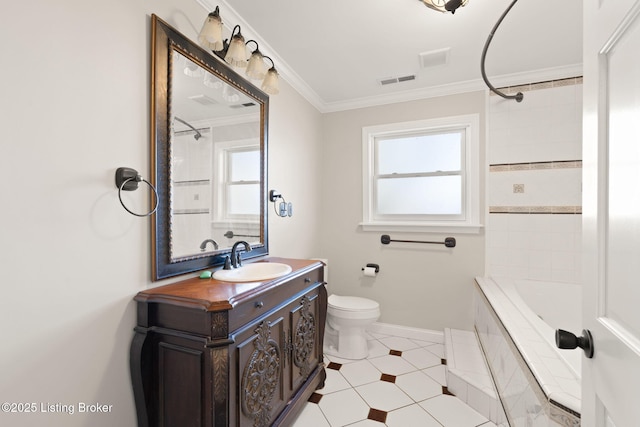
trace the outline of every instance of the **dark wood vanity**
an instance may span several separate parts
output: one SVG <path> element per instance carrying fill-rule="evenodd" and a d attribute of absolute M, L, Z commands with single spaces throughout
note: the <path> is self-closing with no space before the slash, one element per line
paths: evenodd
<path fill-rule="evenodd" d="M 271 257 L 260 261 L 285 263 L 292 267 L 292 272 L 282 277 L 262 282 L 224 282 L 213 279 L 195 278 L 141 292 L 134 298 L 137 303 L 137 324 L 131 347 L 131 373 L 139 427 L 239 426 L 246 427 L 287 426 L 291 424 L 313 391 L 323 386 L 325 378 L 322 351 L 327 302 L 322 263 L 318 261 L 275 258 Z"/>

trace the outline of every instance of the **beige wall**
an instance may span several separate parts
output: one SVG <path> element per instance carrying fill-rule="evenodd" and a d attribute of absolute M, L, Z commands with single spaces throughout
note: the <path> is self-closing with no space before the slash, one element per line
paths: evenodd
<path fill-rule="evenodd" d="M 322 182 L 321 177 L 324 169 L 320 161 L 322 149 L 322 118 L 320 113 L 288 85 L 283 84 L 279 95 L 270 97 L 269 166 L 268 188 L 278 190 L 288 202 L 293 203 L 293 217 L 282 217 L 275 216 L 273 203 L 269 203 L 269 220 L 270 254 L 294 258 L 310 258 L 317 257 L 320 250 L 319 230 L 322 201 L 319 197 Z"/>
<path fill-rule="evenodd" d="M 117 0 L 102 2 L 79 0 L 50 1 L 38 0 L 26 2 L 13 1 L 0 17 L 0 34 L 5 42 L 3 68 L 0 84 L 0 124 L 3 130 L 0 157 L 0 264 L 2 268 L 0 379 L 0 401 L 72 404 L 98 402 L 114 406 L 108 414 L 0 414 L 0 426 L 136 426 L 129 370 L 129 348 L 135 317 L 134 295 L 140 290 L 159 285 L 150 281 L 149 220 L 131 216 L 120 206 L 113 177 L 117 166 L 133 166 L 148 178 L 149 160 L 150 14 L 155 13 L 193 40 L 207 13 L 193 0 Z M 283 82 L 282 93 L 271 100 L 270 183 L 294 203 L 295 213 L 292 219 L 271 218 L 271 246 L 273 255 L 311 257 L 320 252 L 317 231 L 320 183 L 318 157 L 320 138 L 321 115 Z M 143 190 L 131 197 L 132 208 L 143 207 L 149 195 Z"/>
<path fill-rule="evenodd" d="M 486 100 L 484 92 L 471 93 L 328 114 L 324 117 L 322 222 L 322 255 L 329 260 L 329 292 L 333 293 L 367 297 L 379 301 L 382 313 L 380 322 L 438 330 L 448 327 L 472 329 L 471 300 L 473 277 L 484 274 L 484 234 L 453 234 L 459 244 L 450 251 L 442 246 L 393 244 L 385 246 L 380 243 L 380 234 L 390 234 L 393 238 L 419 240 L 442 240 L 449 234 L 376 232 L 363 232 L 358 225 L 362 220 L 362 127 L 390 123 L 476 113 L 480 114 L 481 211 L 484 216 L 485 136 L 485 120 Z M 368 263 L 380 264 L 380 272 L 376 278 L 363 277 L 361 269 Z"/>

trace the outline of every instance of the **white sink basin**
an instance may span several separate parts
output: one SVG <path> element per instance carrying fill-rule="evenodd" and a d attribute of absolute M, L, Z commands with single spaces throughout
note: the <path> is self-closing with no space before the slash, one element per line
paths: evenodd
<path fill-rule="evenodd" d="M 261 262 L 248 264 L 229 270 L 219 270 L 215 272 L 212 277 L 217 280 L 231 282 L 245 282 L 262 281 L 279 277 L 289 273 L 293 270 L 289 265 L 281 263 Z"/>

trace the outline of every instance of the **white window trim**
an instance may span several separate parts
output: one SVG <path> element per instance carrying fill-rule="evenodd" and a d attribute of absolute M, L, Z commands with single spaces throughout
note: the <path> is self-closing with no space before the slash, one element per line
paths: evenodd
<path fill-rule="evenodd" d="M 479 114 L 457 116 L 364 127 L 362 131 L 363 165 L 363 220 L 360 224 L 363 231 L 430 232 L 436 233 L 449 232 L 476 234 L 480 233 L 482 226 L 480 222 L 480 164 Z M 442 131 L 465 128 L 465 160 L 466 164 L 464 209 L 467 217 L 463 220 L 431 221 L 374 221 L 374 203 L 372 178 L 375 170 L 375 161 L 374 152 L 375 138 L 399 132 L 427 130 L 432 131 Z"/>
<path fill-rule="evenodd" d="M 215 224 L 225 223 L 242 224 L 252 224 L 259 223 L 259 215 L 230 215 L 222 208 L 228 206 L 227 195 L 227 180 L 229 172 L 227 158 L 229 152 L 240 151 L 255 147 L 260 143 L 254 138 L 247 139 L 219 142 L 215 144 L 214 148 L 212 165 L 213 163 L 215 171 L 214 185 L 212 185 L 212 201 L 214 201 L 212 208 L 213 218 L 212 222 Z"/>

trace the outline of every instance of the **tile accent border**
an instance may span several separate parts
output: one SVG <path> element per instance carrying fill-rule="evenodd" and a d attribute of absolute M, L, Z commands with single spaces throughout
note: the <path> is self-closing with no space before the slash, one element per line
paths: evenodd
<path fill-rule="evenodd" d="M 548 81 L 538 82 L 526 84 L 515 86 L 510 86 L 499 88 L 499 90 L 507 94 L 514 94 L 518 92 L 524 92 L 542 89 L 546 89 L 556 87 L 561 87 L 575 85 L 583 83 L 583 76 L 577 76 L 568 78 Z M 498 95 L 490 91 L 490 96 L 498 96 Z"/>
<path fill-rule="evenodd" d="M 489 166 L 489 171 L 498 173 L 505 172 L 544 170 L 573 169 L 582 168 L 582 160 L 564 160 L 562 161 L 550 161 L 521 163 L 499 164 L 493 164 Z M 582 214 L 582 206 L 489 206 L 489 214 Z"/>
<path fill-rule="evenodd" d="M 495 172 L 521 171 L 528 170 L 538 170 L 561 169 L 567 169 L 582 168 L 582 160 L 564 160 L 562 161 L 553 161 L 533 162 L 498 164 L 493 164 L 489 166 L 489 172 Z"/>
<path fill-rule="evenodd" d="M 489 214 L 578 214 L 582 214 L 582 206 L 489 206 Z"/>

